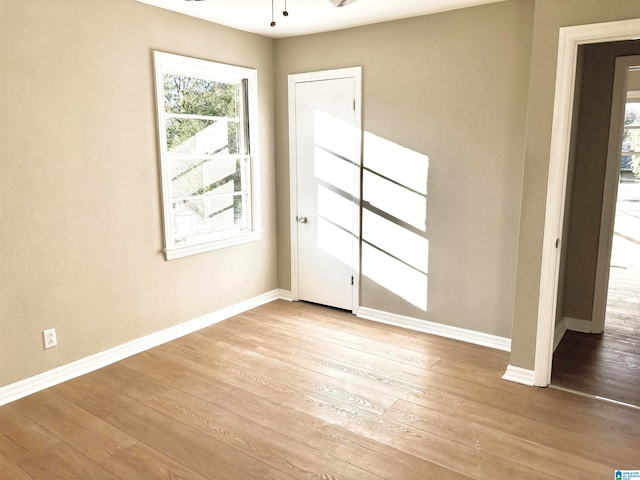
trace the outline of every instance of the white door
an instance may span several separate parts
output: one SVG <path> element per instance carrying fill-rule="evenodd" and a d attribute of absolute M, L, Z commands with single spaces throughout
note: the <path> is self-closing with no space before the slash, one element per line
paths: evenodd
<path fill-rule="evenodd" d="M 292 290 L 294 298 L 353 311 L 357 289 L 357 269 L 359 225 L 357 205 L 359 196 L 360 150 L 359 106 L 359 69 L 290 75 L 290 109 L 292 213 Z"/>

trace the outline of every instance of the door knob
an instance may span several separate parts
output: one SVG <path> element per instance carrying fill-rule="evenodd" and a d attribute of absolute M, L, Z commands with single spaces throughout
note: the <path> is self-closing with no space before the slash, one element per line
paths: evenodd
<path fill-rule="evenodd" d="M 298 222 L 304 224 L 305 222 L 306 224 L 308 220 L 307 217 L 303 216 L 299 217 L 296 217 Z"/>

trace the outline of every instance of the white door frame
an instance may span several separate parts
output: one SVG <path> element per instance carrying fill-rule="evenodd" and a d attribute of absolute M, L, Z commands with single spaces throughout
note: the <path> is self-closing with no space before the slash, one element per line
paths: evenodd
<path fill-rule="evenodd" d="M 353 78 L 355 82 L 355 126 L 359 140 L 357 144 L 354 158 L 360 172 L 362 168 L 362 129 L 361 125 L 362 111 L 362 66 L 346 68 L 294 74 L 288 75 L 289 148 L 290 202 L 291 261 L 291 294 L 294 301 L 299 300 L 298 269 L 298 242 L 296 214 L 297 210 L 297 140 L 295 124 L 296 112 L 296 84 L 300 83 L 348 78 Z M 356 177 L 353 191 L 354 197 L 353 211 L 354 219 L 352 232 L 354 244 L 352 265 L 354 281 L 353 286 L 353 293 L 352 312 L 357 315 L 359 307 L 360 247 L 360 190 L 360 173 Z"/>
<path fill-rule="evenodd" d="M 556 83 L 548 179 L 540 281 L 534 373 L 534 386 L 549 386 L 551 374 L 560 262 L 562 245 L 556 246 L 556 242 L 562 237 L 571 133 L 577 63 L 577 54 L 579 45 L 638 39 L 640 35 L 640 18 L 613 22 L 560 28 Z"/>
<path fill-rule="evenodd" d="M 615 72 L 610 126 L 610 130 L 604 188 L 597 262 L 596 268 L 595 285 L 591 332 L 600 333 L 604 332 L 605 322 L 614 228 L 617 195 L 620 171 L 621 146 L 624 128 L 624 115 L 627 97 L 627 87 L 628 71 L 630 67 L 640 65 L 640 55 L 617 57 Z"/>

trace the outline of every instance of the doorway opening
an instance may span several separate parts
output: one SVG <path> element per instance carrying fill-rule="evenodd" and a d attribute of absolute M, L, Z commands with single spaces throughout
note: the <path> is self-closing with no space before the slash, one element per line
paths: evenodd
<path fill-rule="evenodd" d="M 616 56 L 619 52 L 638 47 L 630 43 L 616 42 L 593 47 L 583 55 L 581 94 L 578 99 L 580 113 L 575 131 L 576 148 L 572 156 L 567 196 L 571 198 L 567 212 L 567 251 L 563 258 L 558 306 L 560 321 L 556 323 L 569 331 L 559 333 L 562 339 L 554 354 L 551 384 L 555 387 L 640 407 L 640 387 L 637 383 L 637 370 L 640 366 L 640 68 L 640 56 Z M 612 67 L 607 81 L 606 57 L 615 60 L 615 77 Z M 595 80 L 593 64 L 604 73 L 600 80 Z M 601 199 L 594 198 L 597 185 L 603 185 Z M 605 157 L 607 162 L 602 171 L 595 168 Z M 594 287 L 592 296 L 584 287 L 590 284 Z M 601 210 L 600 221 L 592 215 L 597 210 Z M 605 121 L 607 108 L 610 112 L 609 122 Z M 595 276 L 591 272 L 591 265 L 596 267 Z M 594 254 L 588 255 L 590 245 Z M 609 92 L 613 83 L 613 97 Z"/>
<path fill-rule="evenodd" d="M 542 256 L 540 274 L 540 286 L 538 294 L 537 323 L 534 368 L 533 372 L 522 369 L 512 375 L 505 374 L 505 378 L 512 378 L 516 381 L 538 386 L 549 386 L 551 379 L 552 359 L 555 345 L 554 338 L 557 316 L 557 301 L 561 254 L 564 248 L 559 240 L 562 235 L 566 197 L 567 175 L 569 164 L 574 107 L 573 100 L 576 93 L 576 76 L 578 57 L 578 48 L 582 45 L 638 39 L 640 35 L 640 18 L 613 22 L 560 28 L 557 70 L 550 156 L 547 184 L 546 205 L 542 249 Z"/>

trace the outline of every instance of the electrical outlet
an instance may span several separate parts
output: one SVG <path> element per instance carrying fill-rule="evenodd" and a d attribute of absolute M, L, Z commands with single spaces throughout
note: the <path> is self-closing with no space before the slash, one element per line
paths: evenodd
<path fill-rule="evenodd" d="M 51 329 L 48 329 L 43 331 L 44 344 L 45 349 L 49 348 L 54 347 L 57 345 L 57 339 L 55 327 Z"/>

